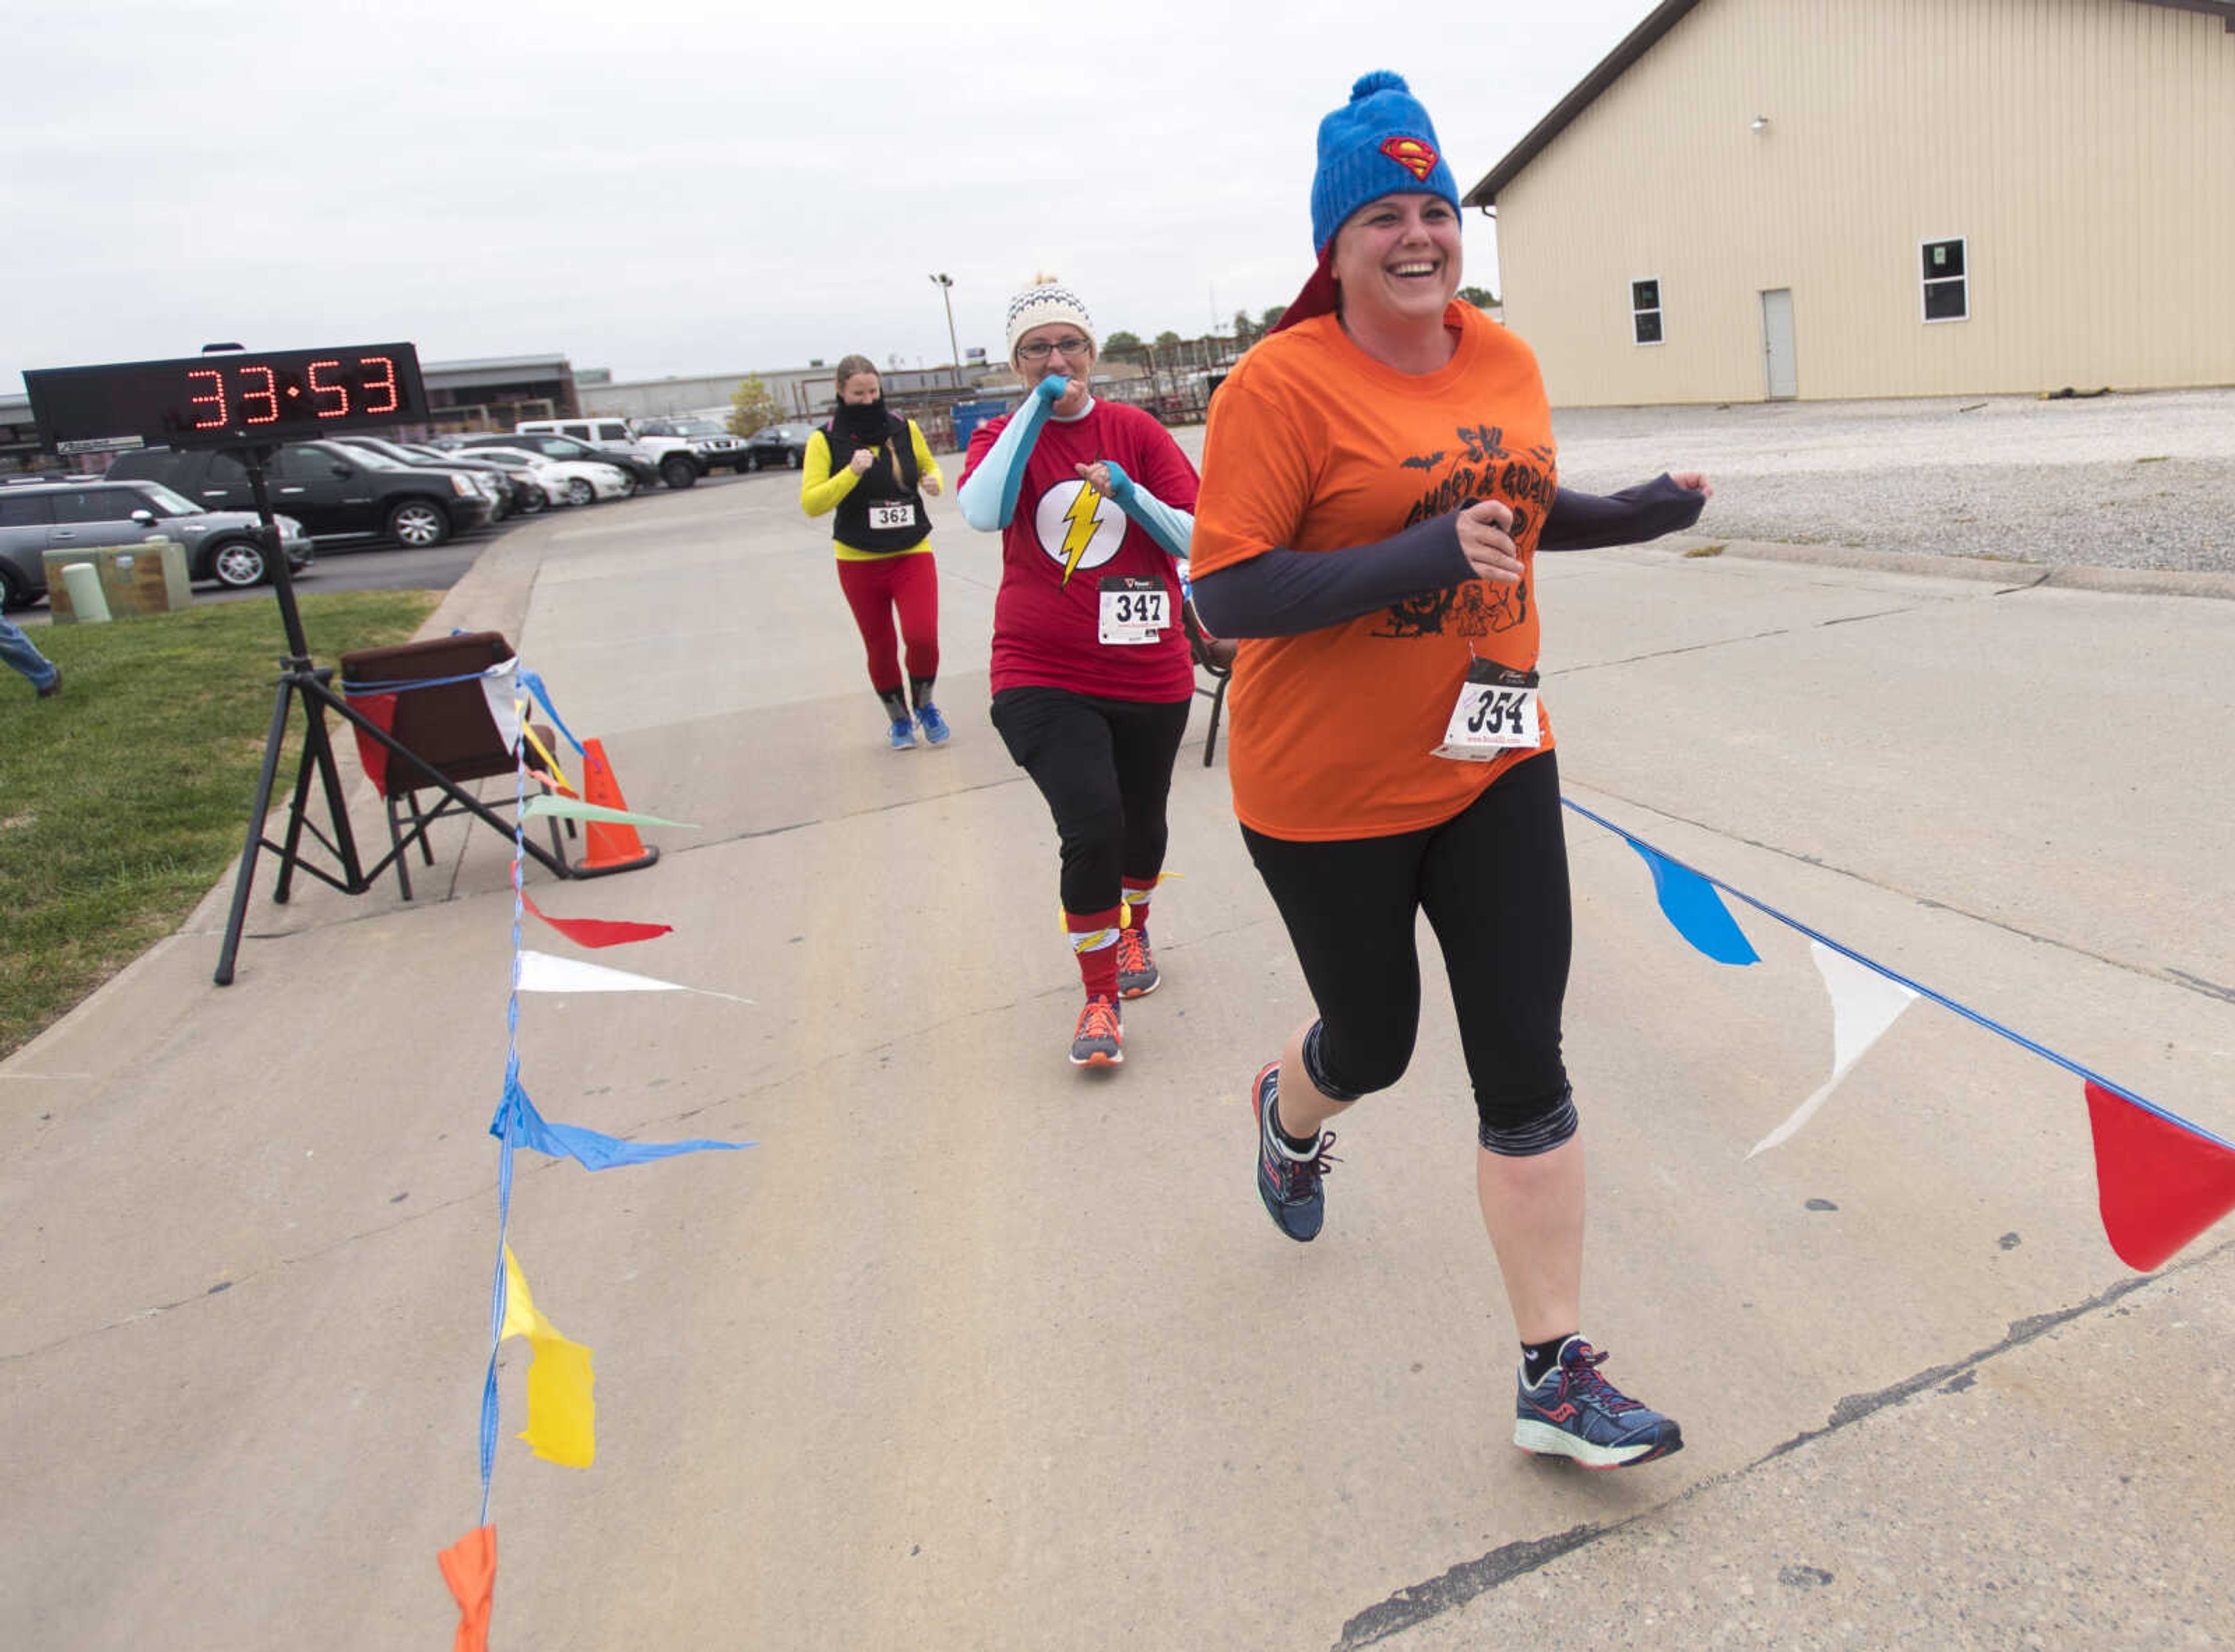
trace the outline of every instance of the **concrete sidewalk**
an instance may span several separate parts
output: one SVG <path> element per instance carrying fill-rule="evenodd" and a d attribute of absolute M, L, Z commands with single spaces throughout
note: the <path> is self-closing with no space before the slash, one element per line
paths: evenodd
<path fill-rule="evenodd" d="M 1472 1201 L 1471 1115 L 1447 1001 L 1431 992 L 1412 1072 L 1345 1120 L 1321 1241 L 1288 1245 L 1255 1203 L 1244 1083 L 1308 1004 L 1195 724 L 1175 782 L 1173 884 L 1156 917 L 1167 985 L 1127 1013 L 1126 1066 L 1104 1079 L 1063 1062 L 1077 988 L 1054 920 L 1053 832 L 983 715 L 995 550 L 937 502 L 948 748 L 888 755 L 821 531 L 772 476 L 529 525 L 497 544 L 432 622 L 512 634 L 578 732 L 602 736 L 632 804 L 682 821 L 651 872 L 531 889 L 554 914 L 656 919 L 678 933 L 600 961 L 755 1000 L 664 994 L 526 1000 L 522 1077 L 547 1116 L 634 1137 L 757 1138 L 759 1148 L 599 1175 L 522 1157 L 509 1236 L 546 1314 L 597 1353 L 600 1460 L 586 1473 L 534 1461 L 522 1444 L 525 1349 L 506 1344 L 495 1490 L 498 1646 L 1122 1647 L 2208 1644 L 2235 1637 L 2226 1475 L 2231 1229 L 2147 1282 L 2121 1268 L 2101 1239 L 2079 1080 L 1930 1003 L 1914 1005 L 1791 1144 L 1744 1157 L 1830 1070 L 1831 1014 L 1803 937 L 1748 916 L 1761 966 L 1720 969 L 1668 929 L 1637 856 L 1600 828 L 1570 820 L 1578 937 L 1567 1044 L 1595 1159 L 1588 1325 L 1622 1384 L 1684 1419 L 1688 1450 L 1638 1472 L 1592 1477 L 1510 1446 L 1511 1335 Z M 210 986 L 229 879 L 186 928 L 0 1069 L 0 1207 L 12 1245 L 0 1307 L 0 1645 L 62 1648 L 442 1644 L 453 1615 L 432 1562 L 478 1515 L 475 1432 L 495 1235 L 493 1147 L 510 938 L 504 844 L 458 825 L 420 898 L 257 895 L 234 987 Z M 1568 794 L 1688 861 L 2224 1135 L 2235 1134 L 2235 895 L 2226 875 L 2235 603 L 1645 549 L 1546 560 L 1546 679 Z"/>

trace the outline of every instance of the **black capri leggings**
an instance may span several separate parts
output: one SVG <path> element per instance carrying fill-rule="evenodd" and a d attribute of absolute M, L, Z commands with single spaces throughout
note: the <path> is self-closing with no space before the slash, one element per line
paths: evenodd
<path fill-rule="evenodd" d="M 1190 701 L 1145 702 L 1094 698 L 1050 686 L 1005 688 L 993 697 L 991 718 L 1016 764 L 1026 771 L 1048 803 L 1061 843 L 1061 899 L 1067 912 L 1094 913 L 1120 905 L 1125 879 L 1151 884 L 1161 871 L 1168 842 L 1167 803 L 1174 763 L 1186 727 Z"/>
<path fill-rule="evenodd" d="M 1406 1072 L 1416 1041 L 1420 996 L 1415 913 L 1425 911 L 1441 946 L 1485 1148 L 1517 1156 L 1548 1150 L 1573 1134 L 1574 1115 L 1560 1050 L 1562 1008 L 1570 959 L 1572 924 L 1556 757 L 1550 751 L 1515 764 L 1461 814 L 1436 827 L 1392 836 L 1322 842 L 1275 839 L 1243 827 L 1244 842 L 1282 915 L 1321 1019 L 1310 1065 L 1327 1092 L 1347 1098 L 1392 1086 Z"/>

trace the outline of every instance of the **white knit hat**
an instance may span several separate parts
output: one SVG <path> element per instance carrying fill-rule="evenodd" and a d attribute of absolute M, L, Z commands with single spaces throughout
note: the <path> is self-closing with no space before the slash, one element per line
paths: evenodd
<path fill-rule="evenodd" d="M 1007 315 L 1008 360 L 1014 366 L 1018 344 L 1024 335 L 1034 328 L 1053 323 L 1067 323 L 1078 328 L 1098 351 L 1098 344 L 1091 318 L 1078 295 L 1052 277 L 1042 277 L 1016 293 L 1009 302 Z"/>

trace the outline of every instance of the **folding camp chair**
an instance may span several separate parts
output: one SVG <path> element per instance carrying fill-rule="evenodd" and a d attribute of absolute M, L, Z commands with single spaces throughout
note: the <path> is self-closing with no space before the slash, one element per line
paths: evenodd
<path fill-rule="evenodd" d="M 514 825 L 464 790 L 462 783 L 515 772 L 519 755 L 500 733 L 479 675 L 515 658 L 515 651 L 498 632 L 481 632 L 344 653 L 340 660 L 344 690 L 353 694 L 385 685 L 433 681 L 436 686 L 397 689 L 389 734 L 395 751 L 358 731 L 367 774 L 383 797 L 392 846 L 388 858 L 365 874 L 368 885 L 392 861 L 403 899 L 412 899 L 407 853 L 416 843 L 428 866 L 435 864 L 428 831 L 436 822 L 451 815 L 472 815 L 511 840 Z M 560 877 L 570 875 L 557 819 L 552 820 L 550 853 L 531 842 L 522 844 L 529 855 Z M 527 763 L 541 791 L 551 790 L 541 760 L 530 747 Z M 530 724 L 547 751 L 554 744 L 552 731 Z"/>
<path fill-rule="evenodd" d="M 1210 767 L 1214 760 L 1221 714 L 1235 656 L 1238 651 L 1238 642 L 1211 637 L 1203 628 L 1191 600 L 1182 602 L 1181 615 L 1193 664 L 1213 678 L 1210 687 L 1197 683 L 1195 692 L 1212 701 L 1203 766 Z"/>

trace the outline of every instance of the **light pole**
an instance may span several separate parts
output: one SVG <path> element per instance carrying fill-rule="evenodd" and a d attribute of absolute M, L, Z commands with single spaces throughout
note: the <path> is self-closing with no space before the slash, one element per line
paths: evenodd
<path fill-rule="evenodd" d="M 954 284 L 950 275 L 941 272 L 930 275 L 928 279 L 941 290 L 950 336 L 954 377 L 956 387 L 960 389 L 960 357 L 952 316 L 951 289 Z"/>

